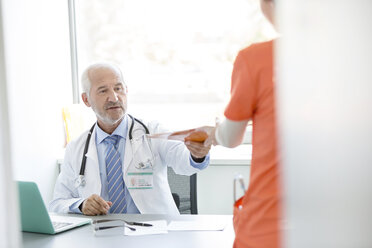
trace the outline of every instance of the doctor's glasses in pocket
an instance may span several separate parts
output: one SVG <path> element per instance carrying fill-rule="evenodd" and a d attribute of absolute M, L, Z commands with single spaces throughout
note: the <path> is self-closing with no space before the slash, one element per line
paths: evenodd
<path fill-rule="evenodd" d="M 132 138 L 131 142 L 133 157 L 134 164 L 137 169 L 152 169 L 152 168 L 154 164 L 154 155 L 153 153 L 150 139 L 145 135 L 140 135 L 142 136 Z"/>

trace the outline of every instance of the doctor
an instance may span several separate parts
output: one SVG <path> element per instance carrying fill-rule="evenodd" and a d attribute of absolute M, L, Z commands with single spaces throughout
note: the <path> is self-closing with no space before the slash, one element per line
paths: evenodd
<path fill-rule="evenodd" d="M 210 146 L 205 147 L 202 143 L 192 142 L 182 142 L 158 139 L 148 140 L 145 134 L 163 132 L 157 124 L 153 123 L 145 124 L 126 113 L 127 109 L 127 89 L 120 70 L 117 66 L 107 63 L 100 63 L 89 66 L 83 73 L 81 82 L 83 91 L 82 98 L 86 106 L 91 107 L 97 116 L 97 121 L 90 130 L 86 132 L 67 146 L 63 165 L 55 186 L 53 199 L 50 203 L 50 211 L 62 213 L 72 212 L 93 215 L 112 213 L 172 214 L 179 214 L 170 191 L 167 178 L 167 166 L 172 167 L 176 174 L 191 175 L 207 167 L 209 163 L 209 154 Z M 86 162 L 82 161 L 84 156 Z"/>

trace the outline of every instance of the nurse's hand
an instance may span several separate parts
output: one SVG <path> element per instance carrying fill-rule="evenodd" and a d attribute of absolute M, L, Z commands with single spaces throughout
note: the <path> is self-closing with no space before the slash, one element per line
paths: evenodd
<path fill-rule="evenodd" d="M 108 211 L 112 205 L 112 202 L 108 201 L 106 201 L 98 195 L 96 194 L 94 194 L 89 197 L 90 198 L 85 199 L 82 205 L 82 213 L 85 215 L 97 215 L 106 214 L 109 212 Z"/>
<path fill-rule="evenodd" d="M 218 145 L 218 143 L 215 136 L 216 136 L 216 132 L 219 126 L 220 121 L 218 117 L 217 117 L 215 121 L 215 127 L 212 128 L 208 130 L 208 136 L 206 140 L 204 141 L 204 145 L 207 146 L 214 145 L 214 146 Z"/>

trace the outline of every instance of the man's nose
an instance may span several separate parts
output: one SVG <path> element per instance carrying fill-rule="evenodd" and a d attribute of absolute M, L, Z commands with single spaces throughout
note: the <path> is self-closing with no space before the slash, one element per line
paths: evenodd
<path fill-rule="evenodd" d="M 108 101 L 114 102 L 118 101 L 118 97 L 117 93 L 113 90 L 110 90 L 109 93 L 108 97 Z"/>

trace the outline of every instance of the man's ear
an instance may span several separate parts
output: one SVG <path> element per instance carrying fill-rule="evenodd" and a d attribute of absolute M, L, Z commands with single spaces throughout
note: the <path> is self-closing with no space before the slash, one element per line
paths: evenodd
<path fill-rule="evenodd" d="M 81 96 L 83 101 L 87 107 L 91 107 L 91 105 L 88 100 L 88 97 L 86 93 L 82 93 L 82 95 Z"/>
<path fill-rule="evenodd" d="M 125 83 L 124 86 L 124 90 L 126 95 L 128 92 L 128 87 Z"/>

